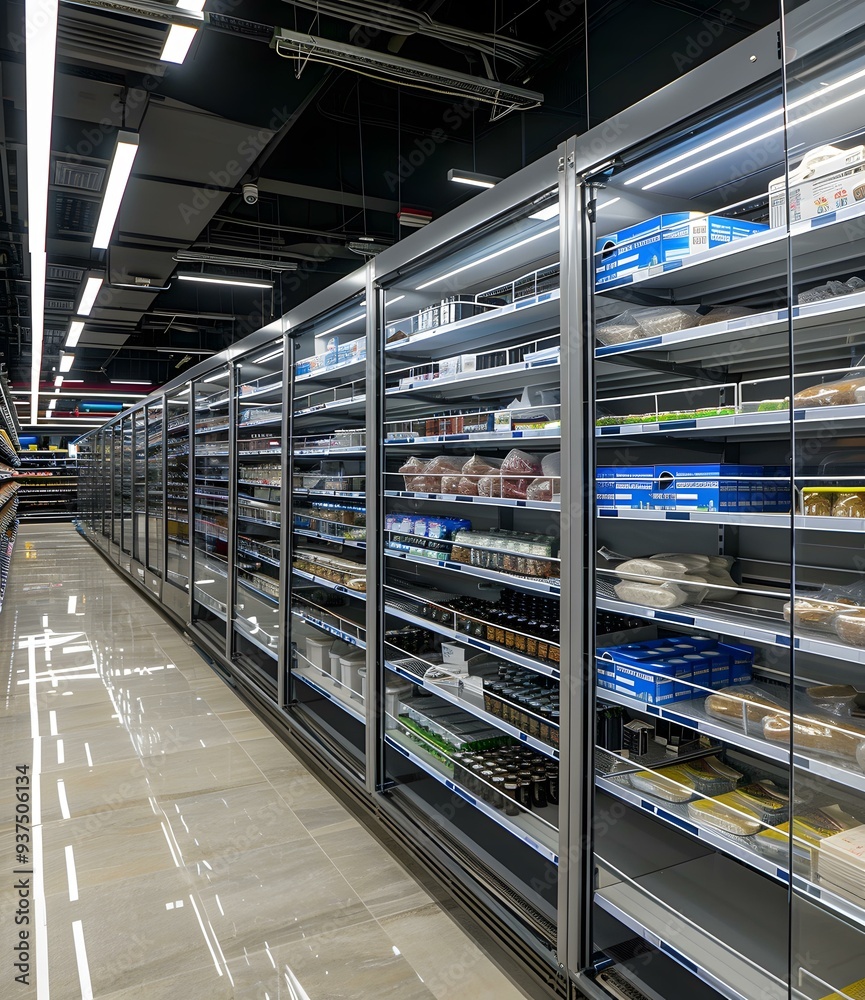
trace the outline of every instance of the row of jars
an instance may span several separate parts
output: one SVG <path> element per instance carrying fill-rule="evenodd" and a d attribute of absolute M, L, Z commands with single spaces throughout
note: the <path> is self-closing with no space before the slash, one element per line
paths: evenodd
<path fill-rule="evenodd" d="M 487 712 L 520 730 L 552 746 L 559 746 L 559 729 L 560 719 L 558 682 L 551 678 L 540 676 L 527 669 L 500 664 L 497 678 L 484 679 L 484 705 Z"/>
<path fill-rule="evenodd" d="M 557 805 L 559 800 L 559 781 L 558 764 L 527 748 L 510 745 L 506 745 L 478 752 L 457 752 L 452 755 L 454 766 L 454 780 L 474 795 L 510 816 L 515 816 L 525 811 L 540 810 L 550 805 Z"/>

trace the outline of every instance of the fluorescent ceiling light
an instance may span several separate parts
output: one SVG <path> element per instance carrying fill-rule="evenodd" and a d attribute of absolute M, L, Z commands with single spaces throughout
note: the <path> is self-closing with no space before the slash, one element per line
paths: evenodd
<path fill-rule="evenodd" d="M 54 398 L 49 401 L 47 409 L 50 411 L 53 410 L 56 406 L 58 399 Z"/>
<path fill-rule="evenodd" d="M 228 377 L 228 371 L 222 371 L 224 372 L 219 372 L 204 379 L 201 381 L 208 383 L 220 381 Z"/>
<path fill-rule="evenodd" d="M 126 187 L 139 146 L 138 134 L 127 131 L 119 131 L 111 166 L 103 197 L 102 205 L 93 241 L 93 249 L 106 249 L 109 245 Z"/>
<path fill-rule="evenodd" d="M 284 353 L 284 349 L 281 347 L 277 350 L 273 351 L 262 357 L 258 358 L 252 359 L 252 363 L 257 364 L 262 364 L 275 358 L 282 357 Z"/>
<path fill-rule="evenodd" d="M 186 57 L 197 32 L 196 28 L 184 25 L 172 24 L 166 37 L 160 57 L 162 61 L 178 64 L 182 64 Z"/>
<path fill-rule="evenodd" d="M 109 379 L 110 384 L 131 385 L 150 385 L 153 383 L 149 380 L 121 379 Z"/>
<path fill-rule="evenodd" d="M 298 270 L 298 264 L 293 261 L 288 261 L 271 258 L 238 256 L 225 254 L 218 254 L 201 251 L 180 250 L 172 256 L 175 261 L 190 263 L 201 263 L 239 267 L 246 267 L 281 272 Z"/>
<path fill-rule="evenodd" d="M 621 197 L 614 197 L 596 206 L 596 211 L 599 211 L 605 208 L 613 205 L 620 201 L 621 201 Z"/>
<path fill-rule="evenodd" d="M 64 380 L 62 375 L 58 375 L 54 381 L 54 386 L 58 389 L 62 385 Z"/>
<path fill-rule="evenodd" d="M 830 85 L 821 84 L 821 89 L 813 92 L 790 103 L 787 108 L 789 127 L 793 128 L 809 120 L 865 96 L 865 90 L 858 91 L 829 104 L 823 104 L 826 95 L 865 77 L 865 68 Z M 633 184 L 662 171 L 686 159 L 692 157 L 781 116 L 784 109 L 776 108 L 751 122 L 736 128 L 687 152 L 664 162 L 626 181 L 626 185 Z M 643 190 L 649 190 L 659 185 L 782 132 L 786 126 L 782 124 L 675 172 L 644 186 Z M 790 117 L 790 112 L 813 103 L 818 103 L 822 105 L 800 118 Z"/>
<path fill-rule="evenodd" d="M 73 321 L 70 326 L 65 345 L 65 348 L 70 349 L 76 347 L 78 343 L 84 327 L 84 322 L 80 321 Z"/>
<path fill-rule="evenodd" d="M 62 373 L 68 373 L 71 369 L 74 363 L 75 358 L 74 354 L 64 354 L 60 359 L 58 370 Z"/>
<path fill-rule="evenodd" d="M 336 325 L 314 335 L 314 339 L 317 339 L 338 331 L 357 322 L 362 319 L 364 319 L 366 315 L 365 311 L 362 311 L 361 313 Z"/>
<path fill-rule="evenodd" d="M 91 272 L 87 276 L 83 292 L 76 311 L 77 314 L 83 316 L 89 316 L 92 310 L 99 292 L 101 290 L 104 280 L 104 276 L 100 274 L 95 274 Z"/>
<path fill-rule="evenodd" d="M 501 249 L 444 274 L 418 286 L 416 290 L 420 291 L 446 280 L 465 271 L 497 258 L 511 251 L 522 247 L 536 240 L 553 234 L 559 231 L 560 225 L 555 226 L 535 234 Z"/>
<path fill-rule="evenodd" d="M 272 289 L 272 283 L 239 278 L 226 278 L 202 274 L 191 273 L 193 274 L 177 274 L 179 280 L 216 284 L 264 289 Z"/>
<path fill-rule="evenodd" d="M 85 380 L 81 379 L 76 379 L 64 378 L 64 384 L 68 385 L 75 384 L 83 384 Z"/>
<path fill-rule="evenodd" d="M 482 188 L 493 188 L 502 178 L 491 175 L 457 169 L 450 169 L 446 178 L 450 181 L 462 184 Z"/>
<path fill-rule="evenodd" d="M 386 304 L 386 308 L 391 308 L 389 307 L 405 299 L 405 294 L 397 296 L 392 299 L 388 299 Z"/>
<path fill-rule="evenodd" d="M 47 266 L 46 249 L 49 178 L 58 10 L 58 0 L 25 0 L 24 22 L 26 29 L 25 57 L 28 220 L 31 267 L 30 303 L 32 354 L 31 369 L 31 422 L 35 424 L 38 418 L 38 392 L 43 354 L 45 285 Z"/>

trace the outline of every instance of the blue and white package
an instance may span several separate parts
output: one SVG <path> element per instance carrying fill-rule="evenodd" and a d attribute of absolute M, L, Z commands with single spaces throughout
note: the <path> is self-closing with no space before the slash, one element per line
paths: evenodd
<path fill-rule="evenodd" d="M 664 466 L 655 466 L 651 503 L 653 508 L 686 511 L 719 511 L 736 512 L 762 510 L 763 480 L 764 469 L 760 466 L 721 464 L 680 465 L 671 464 Z"/>
<path fill-rule="evenodd" d="M 629 509 L 648 509 L 651 505 L 651 500 L 654 477 L 654 466 L 629 467 L 625 466 L 599 466 L 596 471 L 597 503 L 599 507 L 619 507 Z"/>

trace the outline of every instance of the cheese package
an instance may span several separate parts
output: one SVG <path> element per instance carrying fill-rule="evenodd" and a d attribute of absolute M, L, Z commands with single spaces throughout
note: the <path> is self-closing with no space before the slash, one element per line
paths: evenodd
<path fill-rule="evenodd" d="M 667 767 L 661 773 L 647 770 L 629 774 L 629 782 L 637 790 L 656 797 L 665 801 L 675 803 L 683 803 L 688 802 L 694 798 L 695 792 L 691 780 L 676 767 Z"/>
<path fill-rule="evenodd" d="M 843 987 L 841 993 L 834 993 L 821 999 L 823 1000 L 865 1000 L 865 979 L 861 979 L 856 982 Z"/>
<path fill-rule="evenodd" d="M 758 833 L 762 825 L 756 814 L 745 806 L 733 793 L 713 798 L 704 799 L 690 803 L 688 809 L 689 815 L 694 821 L 735 836 L 750 836 Z"/>

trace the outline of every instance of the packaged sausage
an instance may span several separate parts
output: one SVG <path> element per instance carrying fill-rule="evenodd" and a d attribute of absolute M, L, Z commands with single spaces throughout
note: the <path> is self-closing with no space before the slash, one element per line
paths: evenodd
<path fill-rule="evenodd" d="M 744 729 L 747 723 L 760 723 L 766 717 L 777 713 L 785 707 L 780 700 L 755 685 L 737 685 L 718 690 L 707 697 L 704 706 L 708 715 L 734 724 Z"/>

